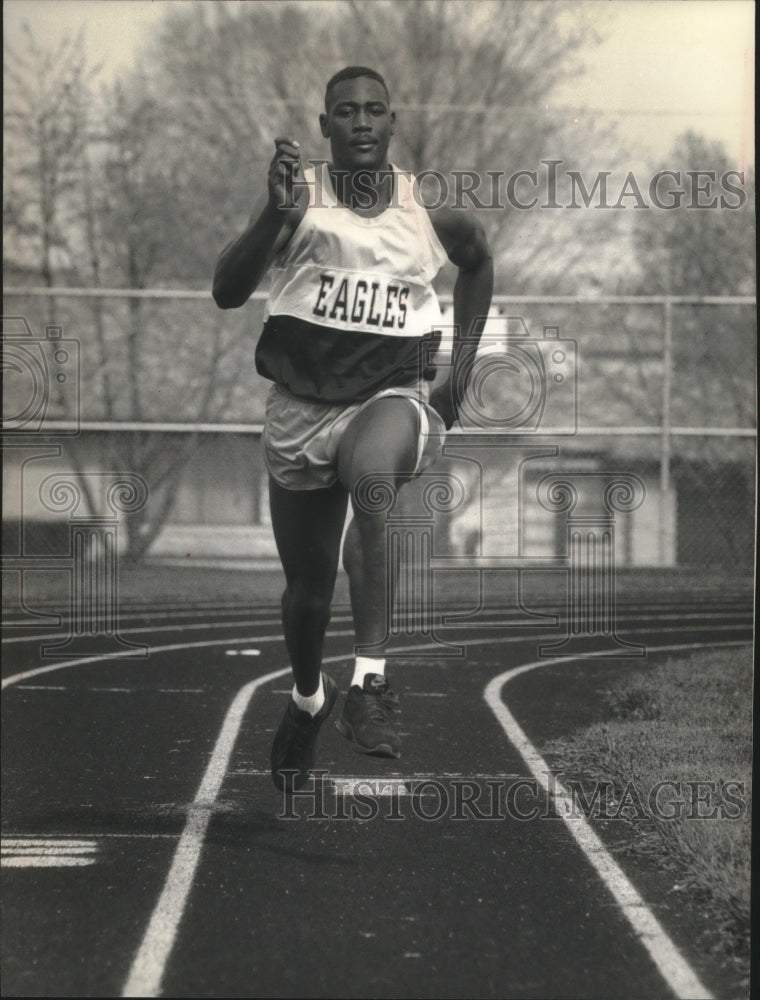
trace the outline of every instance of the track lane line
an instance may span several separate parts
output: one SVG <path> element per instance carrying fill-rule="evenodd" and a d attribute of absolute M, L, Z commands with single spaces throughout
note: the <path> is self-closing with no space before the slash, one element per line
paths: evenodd
<path fill-rule="evenodd" d="M 246 620 L 225 622 L 208 622 L 165 625 L 153 625 L 124 628 L 119 630 L 119 636 L 135 634 L 201 630 L 227 629 L 256 626 L 260 627 L 278 626 L 282 623 L 278 618 L 271 618 L 259 621 Z M 33 635 L 13 636 L 2 639 L 2 644 L 6 645 L 35 642 L 42 644 L 57 639 L 65 639 L 70 637 L 71 632 L 59 632 Z M 352 620 L 350 615 L 332 617 L 332 622 L 347 622 Z"/>
<path fill-rule="evenodd" d="M 137 660 L 129 649 L 122 652 L 93 655 L 59 662 L 19 672 L 2 679 L 0 690 L 44 674 L 75 666 L 122 659 Z M 256 644 L 266 642 L 282 641 L 282 632 L 275 635 L 259 636 L 248 636 L 155 646 L 149 646 L 147 656 L 139 658 L 145 663 L 153 653 L 219 646 L 229 646 L 245 643 Z M 531 641 L 540 642 L 552 637 L 545 632 L 501 637 L 457 639 L 456 632 L 465 629 L 465 625 L 457 627 L 455 634 L 447 637 L 462 645 L 471 644 L 515 643 Z M 672 626 L 657 630 L 653 627 L 625 630 L 625 636 L 647 635 L 654 631 L 673 633 L 694 631 L 693 626 Z M 438 643 L 421 643 L 416 645 L 394 648 L 393 653 L 412 652 L 416 649 L 431 649 L 440 648 Z M 735 631 L 747 627 L 740 623 L 721 625 L 710 626 L 710 632 Z M 353 629 L 330 632 L 329 638 L 353 635 Z M 606 651 L 609 658 L 617 658 L 615 649 Z M 603 656 L 605 652 L 601 651 L 594 655 Z M 737 641 L 740 645 L 750 639 Z M 709 641 L 703 644 L 710 645 Z"/>
<path fill-rule="evenodd" d="M 227 713 L 202 780 L 189 811 L 185 827 L 179 841 L 161 894 L 131 967 L 129 975 L 121 995 L 125 997 L 155 997 L 160 995 L 160 986 L 192 885 L 216 798 L 221 787 L 246 709 L 257 687 L 290 673 L 289 666 L 248 682 L 236 695 Z"/>
<path fill-rule="evenodd" d="M 223 782 L 245 713 L 256 690 L 264 684 L 290 674 L 291 668 L 287 666 L 249 682 L 237 693 L 226 715 L 205 773 L 192 804 L 160 896 L 132 964 L 121 996 L 153 998 L 161 996 L 161 985 L 193 883 L 216 798 Z M 525 641 L 525 637 L 490 637 L 471 640 L 470 645 L 491 645 Z M 696 648 L 713 645 L 747 645 L 747 640 L 731 640 L 725 643 L 715 642 L 659 647 L 652 650 Z M 437 643 L 416 644 L 398 648 L 394 652 L 408 653 L 437 647 Z M 323 665 L 345 662 L 354 658 L 352 652 L 323 658 Z M 520 673 L 535 666 L 545 665 L 543 660 L 535 664 L 516 668 L 490 682 L 489 688 L 503 676 Z M 713 1000 L 712 995 L 704 990 L 692 1000 Z M 580 656 L 556 658 L 550 662 L 577 660 Z M 599 840 L 602 853 L 607 852 Z M 502 688 L 499 682 L 497 692 Z"/>
<path fill-rule="evenodd" d="M 658 620 L 703 619 L 717 619 L 730 616 L 745 617 L 753 615 L 753 609 L 744 602 L 727 601 L 722 605 L 710 601 L 708 613 L 698 613 L 693 610 L 700 602 L 670 605 L 661 603 L 644 605 L 628 604 L 618 610 L 618 625 L 622 622 L 639 620 L 643 613 L 658 612 Z M 280 624 L 280 618 L 271 617 L 271 609 L 254 609 L 252 613 L 241 606 L 228 612 L 233 618 L 227 622 L 214 617 L 214 609 L 200 611 L 213 619 L 207 622 L 164 625 L 155 624 L 120 629 L 119 634 L 128 634 L 204 628 L 260 627 Z M 34 624 L 20 620 L 3 620 L 2 629 L 17 627 L 35 630 L 35 634 L 1 637 L 2 644 L 13 644 L 25 642 L 48 642 L 54 639 L 67 638 L 71 632 L 44 632 L 45 627 L 61 628 L 60 622 L 54 625 Z M 131 619 L 159 621 L 166 618 L 189 617 L 199 617 L 186 610 L 181 616 L 177 611 L 168 613 L 154 612 L 119 612 L 119 621 L 124 622 Z M 526 612 L 522 609 L 512 609 L 507 617 L 503 617 L 504 612 L 488 612 L 494 617 L 493 625 L 513 626 L 512 618 L 519 618 Z M 352 621 L 351 615 L 347 613 L 333 616 L 331 622 L 336 623 Z M 462 615 L 461 610 L 445 607 L 440 610 L 446 615 Z M 540 614 L 552 614 L 551 609 L 537 606 L 534 611 Z M 107 620 L 107 616 L 96 616 L 91 623 Z M 71 617 L 58 612 L 58 617 L 70 622 Z M 467 618 L 462 618 L 461 625 L 467 625 Z M 218 609 L 217 614 L 221 615 L 225 613 L 224 609 Z M 448 627 L 457 627 L 458 622 Z M 680 608 L 687 609 L 681 613 Z"/>
<path fill-rule="evenodd" d="M 13 685 L 21 683 L 37 676 L 76 666 L 115 660 L 137 660 L 129 649 L 122 652 L 99 654 L 66 660 L 19 672 L 2 679 L 1 690 Z M 145 663 L 153 653 L 222 646 L 230 646 L 245 643 L 250 644 L 268 642 L 283 641 L 282 632 L 264 636 L 246 636 L 227 639 L 216 639 L 186 643 L 167 644 L 148 647 L 148 656 L 139 658 Z M 337 637 L 353 635 L 353 629 L 334 632 L 330 634 Z"/>
<path fill-rule="evenodd" d="M 161 985 L 194 878 L 216 798 L 221 787 L 244 715 L 256 690 L 264 684 L 290 674 L 292 668 L 288 666 L 249 682 L 237 693 L 226 716 L 206 770 L 193 802 L 162 891 L 132 965 L 121 996 L 151 998 L 161 996 Z M 355 653 L 351 652 L 323 658 L 323 665 L 352 660 Z M 417 644 L 398 650 L 409 652 L 425 648 L 436 647 L 436 642 L 423 645 Z M 489 640 L 482 640 L 480 644 L 489 644 Z"/>
<path fill-rule="evenodd" d="M 714 1000 L 713 995 L 702 983 L 633 885 L 611 856 L 603 843 L 582 814 L 578 814 L 572 796 L 552 772 L 502 700 L 502 691 L 505 685 L 520 675 L 538 668 L 582 661 L 590 658 L 605 659 L 604 653 L 591 653 L 549 658 L 520 665 L 494 677 L 484 689 L 484 698 L 510 741 L 518 751 L 536 780 L 555 805 L 557 814 L 561 818 L 588 861 L 599 875 L 667 983 L 680 1000 Z M 748 644 L 740 641 L 678 644 L 648 647 L 647 653 L 671 652 Z"/>

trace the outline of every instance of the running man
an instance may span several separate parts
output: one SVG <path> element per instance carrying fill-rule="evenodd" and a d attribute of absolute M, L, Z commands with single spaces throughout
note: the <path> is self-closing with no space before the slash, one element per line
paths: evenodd
<path fill-rule="evenodd" d="M 329 140 L 332 160 L 304 168 L 299 141 L 292 137 L 277 137 L 268 175 L 268 193 L 244 232 L 219 255 L 212 292 L 221 309 L 242 307 L 271 267 L 273 274 L 264 327 L 256 351 L 257 372 L 273 382 L 267 400 L 263 447 L 268 470 L 272 525 L 287 584 L 281 600 L 284 635 L 295 684 L 272 747 L 271 766 L 274 784 L 288 792 L 303 786 L 313 765 L 318 732 L 337 699 L 337 684 L 321 670 L 323 643 L 328 624 L 349 498 L 354 512 L 343 545 L 343 563 L 348 575 L 357 655 L 338 728 L 360 752 L 395 758 L 401 754 L 393 713 L 397 700 L 389 686 L 382 649 L 389 632 L 386 593 L 396 582 L 387 578 L 385 515 L 366 502 L 374 483 L 396 490 L 423 471 L 438 456 L 445 431 L 454 423 L 492 296 L 493 265 L 482 225 L 470 212 L 445 208 L 427 210 L 412 177 L 389 163 L 388 148 L 396 126 L 386 83 L 376 70 L 347 66 L 328 81 L 320 132 Z M 455 341 L 451 377 L 430 393 L 435 371 L 429 362 L 440 339 L 441 314 L 432 281 L 448 257 L 459 269 L 454 291 Z"/>

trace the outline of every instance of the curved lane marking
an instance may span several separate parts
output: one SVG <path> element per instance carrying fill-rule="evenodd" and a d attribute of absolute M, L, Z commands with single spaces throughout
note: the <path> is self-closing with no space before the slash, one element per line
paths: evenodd
<path fill-rule="evenodd" d="M 122 628 L 117 632 L 121 636 L 136 634 L 178 631 L 192 631 L 236 628 L 242 626 L 280 626 L 280 619 L 276 618 L 254 620 L 248 618 L 237 621 L 189 623 L 166 625 L 156 625 Z M 657 616 L 657 622 L 696 620 L 702 621 L 719 620 L 729 617 L 754 621 L 753 609 L 737 609 L 720 612 L 685 613 L 668 615 L 662 614 Z M 36 642 L 43 643 L 58 639 L 70 638 L 71 632 L 57 632 L 41 634 L 4 637 L 0 640 L 3 645 L 11 645 Z M 517 627 L 520 625 L 507 618 L 502 617 L 486 620 L 480 627 Z M 619 626 L 629 621 L 640 621 L 640 615 L 626 609 L 625 615 L 618 613 L 616 624 Z M 446 623 L 448 628 L 466 628 L 469 623 L 465 618 Z M 352 618 L 349 614 L 331 617 L 331 623 L 351 622 Z"/>
<path fill-rule="evenodd" d="M 222 784 L 244 715 L 256 690 L 264 684 L 290 674 L 289 666 L 249 681 L 235 696 L 226 716 L 203 778 L 189 811 L 185 827 L 179 841 L 162 891 L 133 962 L 121 997 L 157 997 L 161 995 L 161 985 L 196 872 L 215 801 Z M 580 658 L 566 657 L 519 667 L 494 679 L 486 690 L 495 688 L 497 699 L 505 678 L 535 667 Z M 527 637 L 497 638 L 472 639 L 471 645 L 490 645 L 508 642 L 525 641 Z M 437 647 L 436 643 L 418 644 L 398 648 L 396 652 L 410 652 Z M 353 652 L 323 658 L 323 664 L 343 662 L 353 658 Z M 713 645 L 746 645 L 746 641 L 730 641 L 726 643 L 701 643 L 696 648 Z M 694 995 L 693 1000 L 713 1000 L 699 983 L 702 992 Z M 694 643 L 687 646 L 659 647 L 651 651 L 670 649 L 694 648 Z M 599 841 L 602 853 L 607 853 Z M 503 711 L 512 718 L 502 704 Z M 661 929 L 662 937 L 669 941 Z M 690 996 L 682 993 L 678 997 Z"/>
<path fill-rule="evenodd" d="M 210 630 L 257 626 L 279 626 L 282 622 L 277 618 L 254 620 L 248 619 L 238 621 L 189 623 L 166 625 L 155 625 L 124 628 L 119 630 L 118 635 L 167 632 L 174 631 L 190 631 L 206 629 Z M 49 642 L 55 639 L 65 639 L 70 637 L 71 632 L 59 632 L 57 633 L 3 637 L 1 642 L 5 645 L 35 642 L 42 643 Z M 331 622 L 343 622 L 352 621 L 350 615 L 332 617 Z"/>
<path fill-rule="evenodd" d="M 554 802 L 557 813 L 584 854 L 604 883 L 667 983 L 680 1000 L 713 1000 L 713 996 L 700 981 L 638 892 L 614 860 L 582 814 L 578 814 L 572 795 L 556 778 L 502 700 L 501 692 L 505 685 L 519 676 L 534 669 L 594 658 L 605 658 L 603 653 L 588 653 L 540 660 L 518 666 L 495 676 L 484 689 L 484 697 L 510 741 L 519 752 L 537 782 Z M 672 652 L 707 648 L 714 646 L 746 645 L 746 641 L 678 644 L 649 647 L 647 653 Z"/>
<path fill-rule="evenodd" d="M 155 997 L 160 995 L 160 987 L 166 964 L 173 947 L 177 931 L 194 878 L 216 798 L 221 787 L 245 712 L 256 689 L 266 683 L 290 673 L 290 666 L 264 675 L 246 684 L 235 697 L 226 715 L 201 784 L 189 809 L 187 820 L 178 844 L 160 897 L 154 909 L 121 995 L 125 997 Z"/>
<path fill-rule="evenodd" d="M 123 652 L 100 654 L 57 662 L 13 674 L 2 680 L 1 689 L 26 681 L 34 677 L 67 668 L 113 660 L 137 660 L 128 649 Z M 148 647 L 148 656 L 139 658 L 141 663 L 145 663 L 153 653 L 174 651 L 217 646 L 230 646 L 244 644 L 283 641 L 282 632 L 276 634 L 261 636 L 246 636 L 227 639 L 217 639 L 184 643 L 168 644 Z M 353 629 L 337 631 L 330 634 L 339 637 L 353 635 Z"/>
<path fill-rule="evenodd" d="M 38 676 L 70 667 L 120 659 L 137 660 L 129 649 L 122 652 L 98 654 L 52 663 L 48 665 L 18 672 L 2 679 L 0 690 Z M 282 632 L 273 635 L 241 637 L 149 646 L 147 656 L 138 658 L 145 663 L 153 653 L 219 646 L 232 646 L 243 643 L 256 643 L 282 641 Z M 547 640 L 546 632 L 496 638 L 470 638 L 458 641 L 462 644 L 475 644 L 512 643 Z M 429 642 L 398 648 L 395 652 L 410 652 L 416 649 L 435 649 L 440 644 Z M 733 631 L 746 627 L 739 623 L 711 626 L 710 632 Z M 652 627 L 644 629 L 626 629 L 625 636 L 646 635 L 652 632 Z M 670 633 L 695 631 L 692 626 L 675 627 L 659 630 Z M 353 629 L 330 632 L 330 638 L 353 635 Z M 608 651 L 609 658 L 615 658 L 615 651 Z M 605 655 L 601 652 L 595 655 Z"/>

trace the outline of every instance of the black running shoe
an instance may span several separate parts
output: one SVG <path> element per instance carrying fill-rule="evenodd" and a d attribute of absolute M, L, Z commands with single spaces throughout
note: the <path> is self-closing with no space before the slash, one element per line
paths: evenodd
<path fill-rule="evenodd" d="M 364 677 L 363 687 L 352 685 L 346 697 L 342 714 L 336 723 L 338 730 L 347 738 L 352 740 L 357 751 L 362 753 L 395 758 L 400 758 L 400 741 L 394 725 L 393 714 L 398 706 L 398 696 L 389 689 L 388 680 L 381 674 L 369 674 Z"/>
<path fill-rule="evenodd" d="M 299 710 L 290 698 L 281 722 L 274 739 L 271 752 L 271 770 L 274 783 L 281 790 L 291 792 L 303 786 L 308 779 L 310 769 L 314 766 L 316 742 L 320 728 L 334 706 L 338 691 L 336 684 L 329 676 L 323 674 L 325 701 L 319 712 L 313 717 L 306 711 Z"/>

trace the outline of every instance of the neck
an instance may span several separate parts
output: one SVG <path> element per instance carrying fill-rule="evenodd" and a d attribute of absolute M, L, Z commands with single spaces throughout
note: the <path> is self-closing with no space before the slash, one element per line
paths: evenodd
<path fill-rule="evenodd" d="M 392 200 L 394 183 L 393 170 L 387 161 L 384 167 L 369 169 L 364 168 L 349 170 L 333 164 L 329 167 L 334 190 L 339 201 L 347 207 L 361 214 L 380 214 Z"/>

